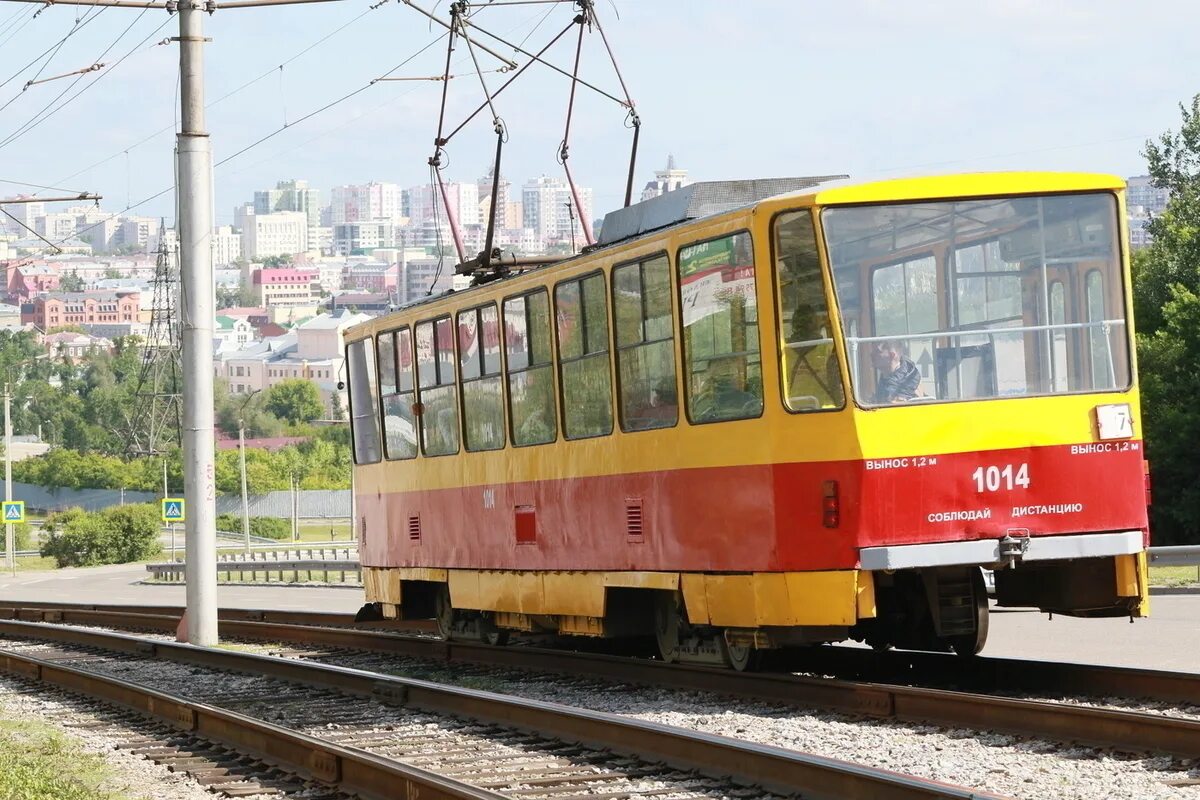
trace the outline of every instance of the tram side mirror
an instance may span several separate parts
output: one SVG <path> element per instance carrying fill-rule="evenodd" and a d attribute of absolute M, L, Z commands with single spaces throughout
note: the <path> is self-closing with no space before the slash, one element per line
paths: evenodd
<path fill-rule="evenodd" d="M 346 385 L 344 381 L 338 381 L 336 385 L 337 390 L 341 391 L 345 389 Z"/>

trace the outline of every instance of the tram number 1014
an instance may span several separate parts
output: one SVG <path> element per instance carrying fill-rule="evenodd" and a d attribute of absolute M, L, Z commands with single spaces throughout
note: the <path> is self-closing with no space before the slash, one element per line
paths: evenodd
<path fill-rule="evenodd" d="M 1030 485 L 1029 470 L 1026 462 L 1015 466 L 1013 465 L 978 467 L 971 475 L 978 493 L 999 491 L 1001 489 L 1011 490 L 1015 488 L 1028 489 Z"/>

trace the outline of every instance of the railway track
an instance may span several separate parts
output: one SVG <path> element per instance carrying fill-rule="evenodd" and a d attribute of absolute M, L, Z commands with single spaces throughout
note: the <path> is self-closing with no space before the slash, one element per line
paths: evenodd
<path fill-rule="evenodd" d="M 232 750 L 255 762 L 280 767 L 325 785 L 366 798 L 611 798 L 808 797 L 986 798 L 996 795 L 786 750 L 594 712 L 307 661 L 192 646 L 71 626 L 11 621 L 0 622 L 0 670 L 131 709 L 182 731 L 183 744 L 150 745 L 148 751 L 185 759 L 194 751 Z M 229 767 L 216 767 L 211 778 L 227 779 Z M 252 764 L 235 774 L 254 773 Z"/>
<path fill-rule="evenodd" d="M 1200 675 L 1006 659 L 960 659 L 920 653 L 876 653 L 845 648 L 816 648 L 806 656 L 811 663 L 792 665 L 807 670 L 861 678 L 886 672 L 910 679 L 949 680 L 972 691 L 779 673 L 746 674 L 710 668 L 669 665 L 647 660 L 529 647 L 497 647 L 355 628 L 349 615 L 223 610 L 222 636 L 340 650 L 385 653 L 446 663 L 550 672 L 673 689 L 696 690 L 896 721 L 1010 734 L 1108 748 L 1127 753 L 1158 752 L 1185 759 L 1200 758 L 1200 720 L 1067 703 L 1020 699 L 977 691 L 1016 690 L 1137 697 L 1200 708 Z M 54 607 L 0 608 L 0 616 L 173 633 L 178 619 L 170 614 L 135 614 L 130 607 L 70 607 L 62 603 Z M 176 609 L 160 607 L 151 610 L 169 612 Z"/>

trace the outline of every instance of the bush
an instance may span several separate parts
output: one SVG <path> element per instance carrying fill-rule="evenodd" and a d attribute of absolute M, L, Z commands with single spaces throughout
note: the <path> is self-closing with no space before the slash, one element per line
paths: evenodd
<path fill-rule="evenodd" d="M 35 542 L 32 525 L 28 522 L 14 523 L 14 549 L 17 551 L 26 551 L 34 548 Z"/>
<path fill-rule="evenodd" d="M 86 512 L 79 509 L 72 509 L 50 516 L 44 527 L 46 538 L 41 545 L 41 555 L 55 558 L 58 567 L 128 563 L 148 559 L 161 552 L 159 511 L 151 504 L 117 506 L 98 512 Z"/>
<path fill-rule="evenodd" d="M 291 524 L 289 520 L 271 517 L 250 517 L 250 535 L 279 540 L 287 540 L 291 538 Z M 222 514 L 217 517 L 216 526 L 218 530 L 236 533 L 242 531 L 242 519 L 240 515 L 230 514 Z"/>

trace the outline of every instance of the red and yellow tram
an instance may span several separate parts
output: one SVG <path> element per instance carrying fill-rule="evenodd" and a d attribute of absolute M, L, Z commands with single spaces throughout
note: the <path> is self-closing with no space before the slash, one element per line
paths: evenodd
<path fill-rule="evenodd" d="M 749 664 L 761 649 L 855 638 L 877 645 L 977 652 L 986 637 L 988 605 L 980 568 L 994 568 L 997 602 L 1077 616 L 1141 616 L 1148 613 L 1146 492 L 1133 352 L 1123 182 L 1102 174 L 1011 173 L 910 179 L 845 186 L 808 185 L 781 195 L 778 183 L 698 184 L 608 216 L 597 248 L 568 260 L 416 303 L 346 332 L 358 517 L 368 610 L 392 618 L 436 618 L 447 635 L 502 639 L 510 630 L 593 636 L 656 635 L 663 659 Z"/>

